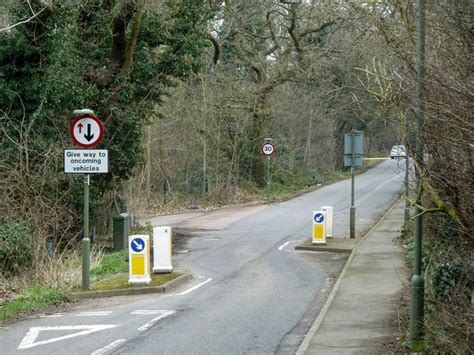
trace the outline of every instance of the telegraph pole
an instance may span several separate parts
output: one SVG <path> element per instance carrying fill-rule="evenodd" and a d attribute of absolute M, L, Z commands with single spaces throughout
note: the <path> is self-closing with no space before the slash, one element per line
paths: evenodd
<path fill-rule="evenodd" d="M 414 259 L 414 273 L 411 280 L 411 299 L 410 328 L 411 348 L 412 352 L 418 352 L 422 350 L 423 331 L 424 323 L 424 280 L 422 274 L 422 211 L 420 207 L 422 203 L 422 195 L 423 189 L 421 169 L 423 164 L 423 151 L 422 134 L 424 115 L 424 94 L 423 81 L 425 74 L 425 11 L 426 7 L 425 0 L 418 0 L 418 16 L 417 27 L 418 31 L 417 60 L 416 64 L 417 78 L 417 84 L 416 89 L 418 101 L 416 111 L 417 122 L 416 141 L 416 156 L 418 163 L 418 168 L 416 172 L 417 184 L 417 202 L 415 223 L 414 244 L 414 248 L 415 254 Z"/>

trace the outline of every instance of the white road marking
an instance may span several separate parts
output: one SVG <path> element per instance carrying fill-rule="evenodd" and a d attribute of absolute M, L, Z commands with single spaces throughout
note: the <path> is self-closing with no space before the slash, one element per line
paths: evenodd
<path fill-rule="evenodd" d="M 111 314 L 113 312 L 111 311 L 96 311 L 94 312 L 82 312 L 78 314 L 77 314 L 74 316 L 81 317 L 98 316 L 106 316 Z"/>
<path fill-rule="evenodd" d="M 213 280 L 211 279 L 213 278 L 208 278 L 207 280 L 194 286 L 187 290 L 181 293 L 177 294 L 178 296 L 185 295 L 199 288 L 205 284 Z"/>
<path fill-rule="evenodd" d="M 289 244 L 294 242 L 298 242 L 295 240 L 293 241 L 289 241 L 285 243 L 278 248 L 278 250 L 283 251 L 284 248 Z"/>
<path fill-rule="evenodd" d="M 26 349 L 41 345 L 59 341 L 100 331 L 112 328 L 117 327 L 117 325 L 108 324 L 110 325 L 88 325 L 66 326 L 35 327 L 30 328 L 18 347 L 18 350 Z M 83 330 L 78 332 L 59 337 L 53 338 L 47 340 L 36 342 L 35 341 L 41 331 L 60 331 L 62 330 Z"/>
<path fill-rule="evenodd" d="M 205 238 L 200 240 L 204 241 L 217 241 L 221 239 L 219 238 Z"/>
<path fill-rule="evenodd" d="M 152 327 L 152 326 L 160 320 L 172 315 L 177 312 L 175 311 L 163 311 L 166 312 L 157 317 L 153 319 L 149 322 L 138 328 L 139 331 L 145 331 Z"/>
<path fill-rule="evenodd" d="M 167 312 L 167 310 L 135 310 L 130 313 L 133 315 L 147 315 L 162 314 L 163 312 Z"/>
<path fill-rule="evenodd" d="M 126 339 L 119 339 L 115 341 L 104 347 L 93 352 L 91 355 L 101 355 L 121 345 L 126 342 Z"/>
<path fill-rule="evenodd" d="M 64 316 L 64 313 L 53 313 L 55 314 L 51 314 L 47 315 L 43 314 L 38 317 L 42 318 L 56 318 Z"/>

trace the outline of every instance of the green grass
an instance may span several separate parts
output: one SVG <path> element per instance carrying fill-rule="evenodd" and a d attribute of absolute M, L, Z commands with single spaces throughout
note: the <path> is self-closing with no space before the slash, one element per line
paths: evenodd
<path fill-rule="evenodd" d="M 125 289 L 137 286 L 132 286 L 128 285 L 128 281 L 129 277 L 128 273 L 126 274 L 121 274 L 111 278 L 102 280 L 95 283 L 91 286 L 91 290 L 97 291 L 98 290 L 106 290 Z M 151 284 L 147 286 L 138 286 L 139 287 L 159 286 L 170 280 L 171 280 L 183 274 L 174 272 L 169 274 L 151 274 Z"/>
<path fill-rule="evenodd" d="M 0 321 L 3 321 L 17 314 L 29 311 L 43 308 L 58 304 L 64 300 L 64 294 L 58 290 L 48 289 L 41 285 L 36 284 L 28 288 L 15 299 L 10 302 L 0 306 Z"/>
<path fill-rule="evenodd" d="M 108 290 L 129 288 L 128 281 L 128 273 L 129 269 L 128 256 L 128 250 L 123 250 L 121 251 L 108 253 L 104 254 L 99 265 L 91 270 L 91 290 Z M 151 285 L 156 286 L 160 285 L 181 275 L 180 273 L 173 273 L 169 274 L 151 274 L 152 281 Z"/>
<path fill-rule="evenodd" d="M 128 250 L 124 250 L 116 252 L 108 253 L 104 254 L 98 266 L 91 269 L 91 280 L 92 282 L 109 277 L 109 276 L 125 272 L 127 272 L 129 267 L 128 260 Z"/>

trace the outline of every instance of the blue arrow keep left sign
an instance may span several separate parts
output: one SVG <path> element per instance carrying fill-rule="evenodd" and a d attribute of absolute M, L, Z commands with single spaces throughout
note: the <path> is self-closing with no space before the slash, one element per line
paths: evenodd
<path fill-rule="evenodd" d="M 145 241 L 142 239 L 140 238 L 136 238 L 131 241 L 131 247 L 134 252 L 139 253 L 143 252 L 145 248 Z"/>
<path fill-rule="evenodd" d="M 319 224 L 324 222 L 324 214 L 319 212 L 314 215 L 314 221 Z"/>

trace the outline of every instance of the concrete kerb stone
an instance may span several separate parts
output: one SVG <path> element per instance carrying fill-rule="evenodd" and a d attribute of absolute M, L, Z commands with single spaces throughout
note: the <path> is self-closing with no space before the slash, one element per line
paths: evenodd
<path fill-rule="evenodd" d="M 356 244 L 353 248 L 351 253 L 346 262 L 339 276 L 334 285 L 328 298 L 310 329 L 304 338 L 302 342 L 298 348 L 296 355 L 303 355 L 307 350 L 312 339 L 320 326 L 334 299 L 345 275 L 351 263 L 354 258 L 356 253 L 359 246 L 379 225 L 383 223 L 385 219 L 399 203 L 403 198 L 403 197 L 397 199 L 384 215 Z"/>
<path fill-rule="evenodd" d="M 72 300 L 76 300 L 88 298 L 97 298 L 119 296 L 123 296 L 140 295 L 158 293 L 165 293 L 169 292 L 173 289 L 189 281 L 193 278 L 191 274 L 183 274 L 159 286 L 139 287 L 128 288 L 126 289 L 108 290 L 92 291 L 76 292 L 69 294 L 68 297 Z"/>
<path fill-rule="evenodd" d="M 300 245 L 295 247 L 295 250 L 312 251 L 323 252 L 344 253 L 349 254 L 353 251 L 349 248 L 335 248 L 323 246 L 314 246 L 304 245 Z"/>

